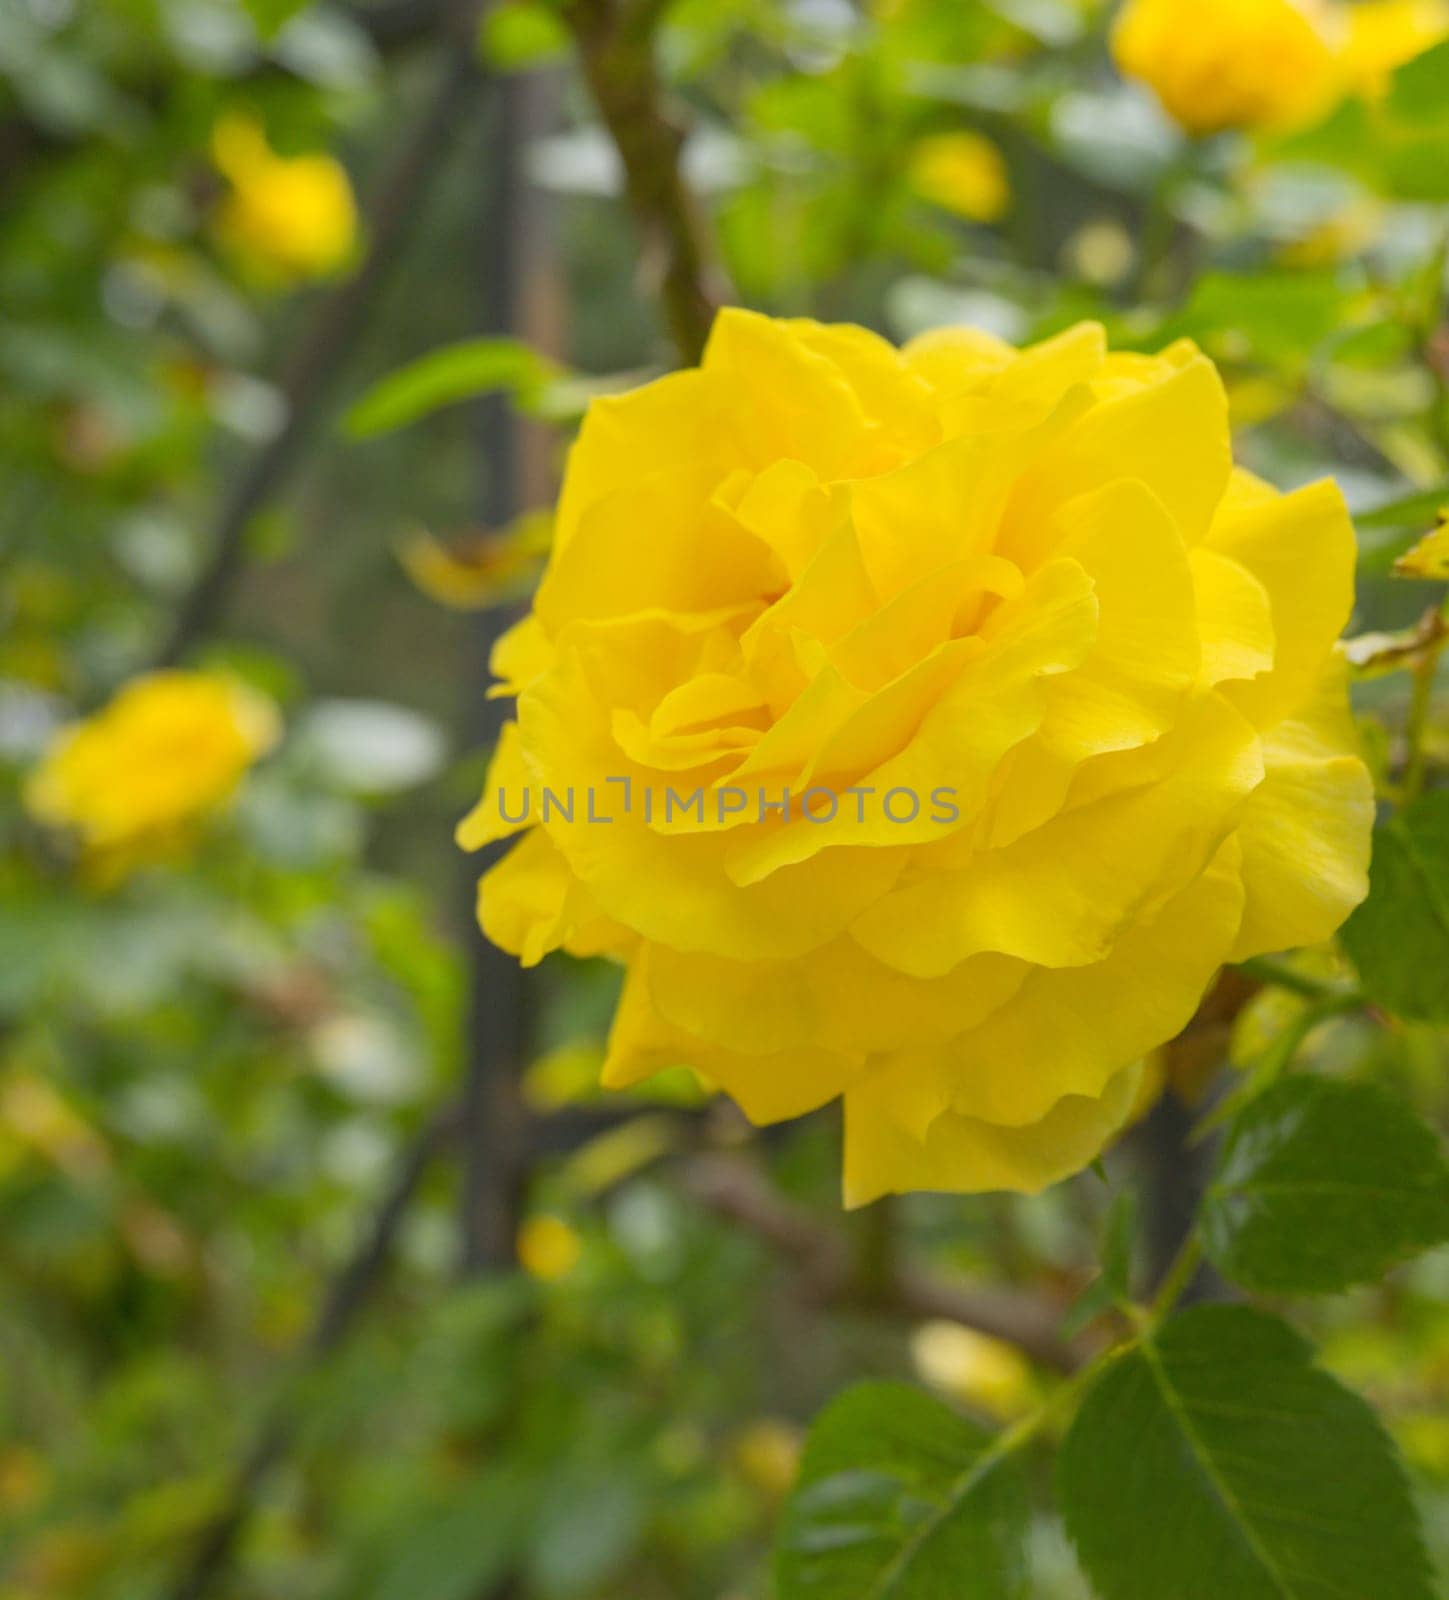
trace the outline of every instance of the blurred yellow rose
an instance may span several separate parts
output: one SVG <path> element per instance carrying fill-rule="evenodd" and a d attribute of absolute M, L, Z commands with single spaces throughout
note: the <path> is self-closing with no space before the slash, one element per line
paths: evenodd
<path fill-rule="evenodd" d="M 88 860 L 104 878 L 114 878 L 136 864 L 166 856 L 196 821 L 223 804 L 249 766 L 275 742 L 280 728 L 275 707 L 259 693 L 228 677 L 200 672 L 165 671 L 133 679 L 99 712 L 60 731 L 24 790 L 27 808 L 39 821 L 77 833 Z"/>
<path fill-rule="evenodd" d="M 761 1496 L 772 1501 L 783 1500 L 793 1487 L 798 1474 L 803 1441 L 800 1428 L 792 1423 L 775 1417 L 760 1417 L 741 1427 L 733 1437 L 731 1451 L 735 1464 L 743 1477 Z"/>
<path fill-rule="evenodd" d="M 990 1336 L 950 1321 L 933 1320 L 920 1325 L 910 1338 L 912 1360 L 922 1380 L 946 1394 L 982 1410 L 1001 1421 L 1010 1421 L 1029 1408 L 1036 1392 L 1029 1364 L 1016 1348 Z"/>
<path fill-rule="evenodd" d="M 1207 135 L 1231 129 L 1280 129 L 1308 121 L 1329 107 L 1340 83 L 1333 38 L 1335 15 L 1315 0 L 1211 0 L 1128 0 L 1111 35 L 1113 53 L 1121 72 L 1150 86 L 1169 115 L 1190 135 Z"/>
<path fill-rule="evenodd" d="M 554 1282 L 568 1275 L 576 1265 L 582 1253 L 582 1244 L 576 1230 L 559 1217 L 547 1213 L 524 1219 L 518 1230 L 515 1247 L 520 1265 L 532 1276 L 546 1282 Z"/>
<path fill-rule="evenodd" d="M 939 207 L 968 220 L 993 223 L 1005 214 L 1010 202 L 1009 176 L 1001 153 L 991 141 L 973 132 L 955 132 L 926 137 L 916 142 L 909 155 L 908 180 L 916 193 Z"/>
<path fill-rule="evenodd" d="M 943 329 L 897 350 L 865 330 L 730 311 L 718 318 L 701 367 L 593 404 L 568 462 L 551 559 L 530 615 L 501 641 L 493 663 L 518 711 L 503 733 L 480 803 L 458 828 L 465 849 L 523 834 L 479 886 L 484 931 L 530 965 L 554 949 L 613 956 L 628 967 L 603 1074 L 616 1087 L 684 1062 L 734 1097 L 757 1123 L 789 1118 L 844 1098 L 846 1198 L 854 1204 L 899 1189 L 1036 1190 L 1088 1164 L 1133 1107 L 1144 1056 L 1182 1029 L 1221 962 L 1326 938 L 1364 894 L 1373 797 L 1354 747 L 1336 638 L 1351 608 L 1355 540 L 1339 491 L 1326 481 L 1284 496 L 1232 465 L 1225 393 L 1212 363 L 1185 341 L 1156 356 L 1107 353 L 1101 327 L 1085 324 L 1024 352 L 971 329 Z"/>
<path fill-rule="evenodd" d="M 270 147 L 261 126 L 249 118 L 229 115 L 217 124 L 212 137 L 213 160 L 228 181 L 231 188 L 219 207 L 214 228 L 219 242 L 256 276 L 283 286 L 328 275 L 340 268 L 352 253 L 357 235 L 357 215 L 352 189 L 345 169 L 329 155 L 278 156 Z"/>
<path fill-rule="evenodd" d="M 1340 59 L 1348 87 L 1372 99 L 1385 92 L 1392 72 L 1449 36 L 1449 0 L 1369 0 L 1347 6 Z"/>

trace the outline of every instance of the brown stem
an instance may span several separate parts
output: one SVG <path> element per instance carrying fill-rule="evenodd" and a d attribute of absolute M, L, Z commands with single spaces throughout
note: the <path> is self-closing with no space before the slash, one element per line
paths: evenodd
<path fill-rule="evenodd" d="M 703 1203 L 768 1243 L 795 1267 L 805 1296 L 817 1304 L 850 1307 L 913 1319 L 937 1318 L 952 1321 L 1014 1344 L 1040 1364 L 1066 1373 L 1077 1370 L 1096 1353 L 1097 1347 L 1090 1339 L 1065 1340 L 1059 1330 L 1065 1307 L 1049 1297 L 1014 1289 L 946 1280 L 917 1266 L 889 1264 L 873 1281 L 861 1280 L 843 1236 L 775 1192 L 757 1168 L 734 1157 L 697 1155 L 685 1168 L 685 1185 Z"/>
<path fill-rule="evenodd" d="M 627 198 L 641 237 L 641 257 L 646 276 L 657 283 L 666 323 L 683 365 L 698 363 L 718 304 L 730 295 L 719 268 L 711 262 L 698 210 L 683 181 L 680 166 L 685 131 L 666 109 L 654 53 L 655 32 L 667 5 L 656 0 L 636 0 L 632 6 L 617 0 L 571 0 L 566 11 L 577 39 L 583 70 L 595 103 L 621 158 Z"/>

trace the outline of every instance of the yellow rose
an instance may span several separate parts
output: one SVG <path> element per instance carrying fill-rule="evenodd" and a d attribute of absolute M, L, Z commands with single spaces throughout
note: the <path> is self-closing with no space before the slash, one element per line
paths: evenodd
<path fill-rule="evenodd" d="M 1208 135 L 1230 129 L 1279 129 L 1306 122 L 1329 107 L 1338 86 L 1331 11 L 1312 0 L 1215 0 L 1128 0 L 1112 35 L 1113 53 L 1121 72 L 1150 86 L 1169 115 L 1191 135 Z"/>
<path fill-rule="evenodd" d="M 38 820 L 77 832 L 90 863 L 110 879 L 137 863 L 165 856 L 190 825 L 225 802 L 248 767 L 275 742 L 279 727 L 274 706 L 261 695 L 228 677 L 198 672 L 168 671 L 140 677 L 127 684 L 102 711 L 61 731 L 26 785 L 25 805 Z"/>
<path fill-rule="evenodd" d="M 279 156 L 271 149 L 260 126 L 247 117 L 226 117 L 215 128 L 212 141 L 214 161 L 232 187 L 217 213 L 216 234 L 222 245 L 259 277 L 284 285 L 329 275 L 343 265 L 355 247 L 358 215 L 346 170 L 329 155 Z"/>
<path fill-rule="evenodd" d="M 997 147 L 982 136 L 967 131 L 923 137 L 911 149 L 908 174 L 911 187 L 926 200 L 967 220 L 994 222 L 1006 213 L 1011 198 L 1006 165 Z"/>
<path fill-rule="evenodd" d="M 491 939 L 533 964 L 553 949 L 615 956 L 628 970 L 603 1073 L 615 1087 L 688 1063 L 765 1123 L 844 1099 L 847 1200 L 912 1189 L 1038 1189 L 1089 1163 L 1132 1108 L 1143 1056 L 1183 1028 L 1220 963 L 1327 937 L 1363 895 L 1373 800 L 1353 741 L 1336 638 L 1351 609 L 1354 539 L 1341 495 L 1327 482 L 1284 496 L 1232 465 L 1225 397 L 1214 365 L 1186 342 L 1155 356 L 1107 353 L 1102 328 L 1088 324 L 1020 353 L 980 331 L 943 329 L 897 350 L 864 329 L 722 312 L 700 367 L 592 405 L 567 465 L 552 556 L 531 614 L 500 642 L 493 666 L 516 701 L 479 804 L 458 830 L 464 848 L 524 834 L 480 884 L 480 920 Z"/>
<path fill-rule="evenodd" d="M 1393 71 L 1449 36 L 1449 0 L 1369 0 L 1348 7 L 1341 56 L 1345 76 L 1352 89 L 1371 98 L 1384 94 Z"/>
<path fill-rule="evenodd" d="M 553 1215 L 543 1214 L 525 1219 L 518 1229 L 515 1246 L 520 1265 L 531 1275 L 545 1282 L 554 1282 L 566 1277 L 577 1264 L 582 1253 L 582 1244 L 578 1234 L 567 1222 Z"/>
<path fill-rule="evenodd" d="M 1005 1422 L 1025 1412 L 1032 1403 L 1035 1388 L 1029 1364 L 1016 1346 L 953 1322 L 934 1320 L 921 1324 L 911 1336 L 910 1349 L 915 1369 L 926 1383 Z"/>

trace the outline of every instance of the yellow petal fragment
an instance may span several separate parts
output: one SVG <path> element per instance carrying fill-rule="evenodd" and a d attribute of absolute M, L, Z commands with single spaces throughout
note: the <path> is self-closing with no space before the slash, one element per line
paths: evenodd
<path fill-rule="evenodd" d="M 1394 571 L 1397 576 L 1435 580 L 1449 580 L 1449 520 L 1424 537 L 1410 550 L 1395 562 Z"/>
<path fill-rule="evenodd" d="M 1257 580 L 1269 597 L 1275 641 L 1273 669 L 1249 682 L 1226 684 L 1224 692 L 1263 728 L 1296 710 L 1311 693 L 1352 608 L 1356 546 L 1351 520 L 1338 487 L 1327 479 L 1286 495 L 1261 494 L 1245 487 L 1215 521 L 1208 542 L 1209 548 L 1237 562 Z"/>
<path fill-rule="evenodd" d="M 517 722 L 510 720 L 503 727 L 485 778 L 483 797 L 457 826 L 454 838 L 461 849 L 472 851 L 511 836 L 537 819 L 535 786 L 524 758 L 522 738 Z"/>

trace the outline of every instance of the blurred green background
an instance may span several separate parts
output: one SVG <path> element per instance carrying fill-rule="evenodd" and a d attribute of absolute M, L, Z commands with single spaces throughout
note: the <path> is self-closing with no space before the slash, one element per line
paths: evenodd
<path fill-rule="evenodd" d="M 653 283 L 559 11 L 543 0 L 502 0 L 482 20 L 427 0 L 0 0 L 0 1598 L 131 1600 L 205 1594 L 241 1600 L 747 1600 L 767 1594 L 764 1554 L 807 1418 L 850 1376 L 911 1372 L 990 1418 L 1007 1421 L 1053 1381 L 1051 1370 L 951 1322 L 951 1306 L 825 1294 L 812 1271 L 831 1240 L 870 1276 L 886 1257 L 1061 1312 L 1088 1286 L 1111 1189 L 1093 1172 L 1036 1200 L 922 1198 L 842 1219 L 832 1115 L 760 1136 L 680 1073 L 623 1100 L 591 1088 L 616 983 L 610 971 L 558 961 L 525 984 L 482 950 L 470 909 L 477 868 L 451 842 L 486 758 L 485 645 L 536 570 L 536 527 L 513 519 L 548 505 L 570 427 L 586 398 L 672 364 Z M 657 40 L 665 93 L 689 127 L 683 164 L 737 298 L 767 310 L 858 320 L 898 338 L 958 320 L 1024 342 L 1091 315 L 1129 347 L 1194 336 L 1224 367 L 1245 461 L 1283 487 L 1332 471 L 1364 517 L 1359 634 L 1410 628 L 1444 586 L 1389 578 L 1389 565 L 1432 521 L 1449 474 L 1449 332 L 1444 306 L 1449 170 L 1449 57 L 1431 48 L 1376 98 L 1351 99 L 1311 131 L 1188 142 L 1109 62 L 1106 11 L 1087 0 L 677 0 Z M 62 724 L 165 657 L 184 617 L 187 662 L 237 673 L 280 705 L 286 737 L 183 853 L 100 883 L 65 837 L 26 814 L 21 787 Z M 1409 1458 L 1440 1562 L 1449 1562 L 1449 1259 L 1441 1250 L 1378 1287 L 1313 1307 L 1327 1364 L 1378 1402 Z M 1388 1079 L 1443 1124 L 1447 1034 L 1353 1017 L 1315 1026 L 1306 1045 L 1330 1071 Z M 1181 1138 L 1199 1082 L 1179 1084 L 1106 1161 L 1164 1228 L 1197 1178 Z M 1370 752 L 1384 773 L 1410 710 L 1412 674 L 1382 669 L 1358 685 Z M 1230 1043 L 1240 1067 L 1301 1026 L 1305 1002 L 1275 990 L 1248 1005 Z M 1049 1600 L 1087 1596 L 1063 1535 L 1044 1508 L 1034 1546 L 1034 1591 Z M 251 487 L 213 604 L 192 611 L 240 489 Z M 1432 778 L 1449 764 L 1444 716 L 1425 735 Z M 407 364 L 470 339 L 447 370 Z"/>

